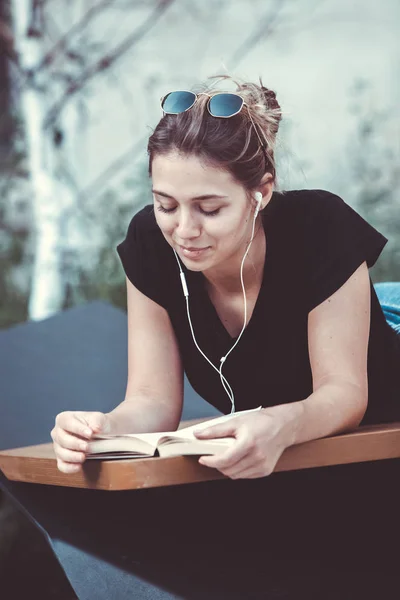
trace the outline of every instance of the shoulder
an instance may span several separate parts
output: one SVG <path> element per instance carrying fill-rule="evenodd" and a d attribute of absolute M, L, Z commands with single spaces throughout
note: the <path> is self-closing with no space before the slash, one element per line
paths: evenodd
<path fill-rule="evenodd" d="M 285 192 L 281 195 L 282 203 L 283 222 L 287 223 L 293 238 L 302 245 L 307 262 L 311 265 L 329 261 L 334 265 L 333 256 L 338 257 L 338 261 L 344 259 L 345 255 L 352 266 L 359 266 L 363 260 L 367 260 L 368 267 L 373 266 L 389 239 L 385 236 L 372 225 L 356 210 L 339 196 L 326 190 L 316 189 L 312 190 L 296 190 Z"/>
<path fill-rule="evenodd" d="M 153 251 L 157 250 L 160 245 L 164 248 L 167 243 L 157 223 L 154 212 L 154 208 L 152 204 L 145 206 L 136 213 L 134 214 L 129 223 L 125 241 L 127 245 L 136 247 L 141 246 Z"/>
<path fill-rule="evenodd" d="M 281 205 L 283 208 L 301 211 L 306 209 L 315 208 L 315 210 L 322 210 L 331 208 L 337 206 L 348 206 L 342 198 L 335 194 L 329 191 L 320 189 L 303 189 L 301 190 L 292 190 L 278 191 L 274 192 L 274 196 L 276 196 L 276 203 Z"/>
<path fill-rule="evenodd" d="M 129 232 L 136 234 L 147 233 L 160 233 L 158 225 L 155 218 L 154 209 L 153 205 L 150 204 L 145 206 L 133 215 L 129 224 Z"/>
<path fill-rule="evenodd" d="M 155 217 L 153 205 L 146 205 L 133 215 L 129 223 L 126 234 L 125 239 L 117 245 L 117 250 L 122 259 L 123 255 L 127 261 L 131 262 L 135 259 L 141 260 L 146 256 L 146 260 L 155 259 L 165 253 L 165 249 L 168 245 L 158 225 Z"/>
<path fill-rule="evenodd" d="M 156 221 L 153 205 L 146 205 L 134 214 L 129 223 L 125 239 L 117 245 L 117 250 L 126 274 L 129 279 L 139 290 L 157 303 L 166 308 L 169 301 L 168 297 L 169 289 L 168 284 L 170 272 L 174 260 L 173 253 L 166 251 L 170 246 L 164 237 Z"/>
<path fill-rule="evenodd" d="M 337 222 L 338 224 L 343 223 L 358 217 L 358 213 L 339 196 L 329 191 L 320 189 L 304 189 L 302 190 L 293 190 L 278 192 L 274 192 L 274 199 L 276 206 L 275 210 L 287 224 L 293 223 L 307 231 L 314 226 Z"/>

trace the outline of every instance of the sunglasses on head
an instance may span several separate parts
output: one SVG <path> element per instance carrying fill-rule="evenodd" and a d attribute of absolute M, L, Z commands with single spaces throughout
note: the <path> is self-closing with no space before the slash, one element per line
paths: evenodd
<path fill-rule="evenodd" d="M 209 114 L 214 117 L 223 118 L 229 118 L 238 114 L 246 104 L 241 96 L 235 93 L 229 93 L 221 92 L 211 95 L 204 93 L 196 94 L 190 91 L 173 91 L 161 98 L 161 105 L 162 109 L 165 114 L 179 114 L 188 110 L 193 106 L 200 95 L 204 95 L 209 96 L 207 107 Z M 268 162 L 265 152 L 265 143 L 261 138 L 254 123 L 249 110 L 246 110 L 258 138 L 266 160 Z"/>

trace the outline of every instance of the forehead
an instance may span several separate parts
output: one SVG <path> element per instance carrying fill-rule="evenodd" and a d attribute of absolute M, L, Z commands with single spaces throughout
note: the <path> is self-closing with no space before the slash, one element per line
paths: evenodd
<path fill-rule="evenodd" d="M 152 165 L 152 178 L 154 186 L 167 193 L 178 190 L 182 193 L 186 190 L 192 191 L 200 188 L 202 193 L 206 193 L 205 186 L 212 192 L 217 193 L 230 191 L 238 187 L 231 174 L 221 168 L 207 164 L 198 157 L 193 155 L 182 155 L 176 152 L 172 152 L 165 155 L 156 155 L 153 160 Z"/>

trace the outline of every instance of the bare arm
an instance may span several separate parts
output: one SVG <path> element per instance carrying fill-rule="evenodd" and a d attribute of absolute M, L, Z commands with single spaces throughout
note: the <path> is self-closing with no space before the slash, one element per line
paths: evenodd
<path fill-rule="evenodd" d="M 344 381 L 331 380 L 322 385 L 308 397 L 304 400 L 288 404 L 284 404 L 264 409 L 267 414 L 280 413 L 286 434 L 287 446 L 293 445 L 355 429 L 359 425 L 365 411 L 365 394 L 357 385 Z"/>
<path fill-rule="evenodd" d="M 128 337 L 128 379 L 124 401 L 107 415 L 110 420 L 112 434 L 168 431 L 175 430 L 180 422 L 183 400 L 183 370 L 178 345 L 167 311 L 137 290 L 127 278 Z"/>
<path fill-rule="evenodd" d="M 309 352 L 313 378 L 313 392 L 307 399 L 275 408 L 288 418 L 289 436 L 293 443 L 299 443 L 353 429 L 359 425 L 366 411 L 368 399 L 367 356 L 370 322 L 370 285 L 367 265 L 365 261 L 339 290 L 310 312 L 308 322 Z"/>
<path fill-rule="evenodd" d="M 106 414 L 110 423 L 110 433 L 114 434 L 131 433 L 164 432 L 162 431 L 175 431 L 179 425 L 180 417 L 177 418 L 177 413 L 171 410 L 171 405 L 167 402 L 163 402 L 159 399 L 142 394 L 135 396 L 126 399 L 114 409 L 110 412 Z"/>
<path fill-rule="evenodd" d="M 128 332 L 128 379 L 124 401 L 109 413 L 76 411 L 66 411 L 57 415 L 55 425 L 51 433 L 58 467 L 62 471 L 68 473 L 77 472 L 86 458 L 88 443 L 93 434 L 111 434 L 168 431 L 176 429 L 180 420 L 183 401 L 183 372 L 178 345 L 167 311 L 137 290 L 127 278 Z"/>

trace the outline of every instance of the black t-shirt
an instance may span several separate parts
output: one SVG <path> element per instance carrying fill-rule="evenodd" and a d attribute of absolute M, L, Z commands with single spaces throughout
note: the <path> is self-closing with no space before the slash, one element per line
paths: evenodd
<path fill-rule="evenodd" d="M 270 201 L 261 213 L 267 241 L 266 255 L 262 285 L 250 320 L 237 345 L 226 359 L 222 371 L 234 392 L 236 411 L 264 406 L 264 407 L 303 400 L 312 393 L 312 376 L 308 348 L 308 313 L 342 286 L 365 260 L 369 268 L 374 265 L 388 240 L 339 197 L 323 190 L 274 192 Z M 155 220 L 153 205 L 147 205 L 132 218 L 126 238 L 117 248 L 127 276 L 140 291 L 167 310 L 176 335 L 185 372 L 194 390 L 209 403 L 224 413 L 230 413 L 231 402 L 221 383 L 220 377 L 195 346 L 189 325 L 178 265 L 173 250 L 164 237 Z M 371 296 L 371 320 L 368 353 L 369 403 L 362 424 L 388 422 L 400 419 L 400 338 L 387 323 L 370 278 Z M 235 342 L 223 325 L 206 291 L 204 274 L 190 270 L 181 262 L 189 291 L 189 309 L 197 344 L 216 367 Z"/>

